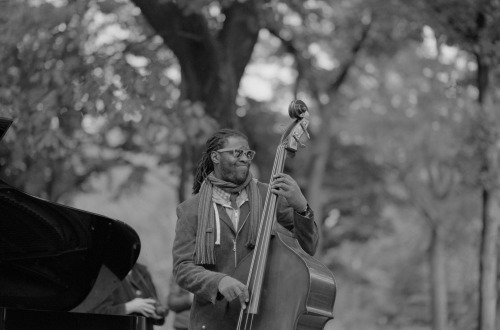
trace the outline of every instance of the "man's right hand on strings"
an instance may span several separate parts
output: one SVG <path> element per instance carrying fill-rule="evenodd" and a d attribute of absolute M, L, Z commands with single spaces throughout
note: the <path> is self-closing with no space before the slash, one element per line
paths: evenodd
<path fill-rule="evenodd" d="M 227 299 L 225 300 L 231 301 L 238 297 L 240 302 L 243 309 L 246 309 L 246 304 L 249 300 L 249 294 L 247 286 L 235 279 L 229 276 L 225 276 L 220 280 L 218 287 L 219 292 Z"/>

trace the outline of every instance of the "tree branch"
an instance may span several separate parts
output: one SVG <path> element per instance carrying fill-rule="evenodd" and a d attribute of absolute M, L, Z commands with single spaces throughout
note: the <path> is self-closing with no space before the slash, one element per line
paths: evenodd
<path fill-rule="evenodd" d="M 179 61 L 184 79 L 181 87 L 184 98 L 194 101 L 205 101 L 205 96 L 204 91 L 196 86 L 207 86 L 211 84 L 213 77 L 217 75 L 217 48 L 216 41 L 210 31 L 206 20 L 203 15 L 195 13 L 185 15 L 176 3 L 150 0 L 132 0 L 140 8 L 143 15 L 147 21 L 158 34 L 163 38 L 164 42 L 174 53 Z M 199 82 L 198 84 L 194 84 L 187 86 L 192 81 Z"/>
<path fill-rule="evenodd" d="M 223 12 L 226 18 L 223 27 L 218 36 L 219 43 L 225 51 L 228 60 L 233 69 L 235 82 L 239 83 L 250 60 L 253 52 L 254 47 L 257 42 L 260 28 L 258 5 L 261 1 L 247 1 L 243 2 L 235 1 L 230 7 L 226 8 Z"/>
<path fill-rule="evenodd" d="M 346 78 L 349 71 L 352 66 L 355 62 L 358 54 L 367 38 L 372 25 L 372 20 L 370 16 L 368 24 L 363 24 L 363 28 L 360 37 L 355 44 L 353 44 L 351 51 L 351 55 L 348 60 L 344 62 L 340 71 L 336 78 L 329 86 L 327 90 L 329 94 L 337 92 L 340 87 Z"/>

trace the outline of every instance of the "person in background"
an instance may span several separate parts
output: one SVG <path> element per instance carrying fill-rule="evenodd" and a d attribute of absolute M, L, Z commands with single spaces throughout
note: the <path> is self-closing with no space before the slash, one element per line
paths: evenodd
<path fill-rule="evenodd" d="M 256 243 L 259 223 L 269 185 L 254 179 L 249 169 L 255 152 L 249 148 L 248 138 L 240 132 L 232 129 L 221 129 L 209 138 L 195 173 L 193 188 L 194 195 L 177 206 L 177 220 L 173 250 L 173 272 L 177 283 L 183 288 L 194 294 L 193 305 L 191 309 L 189 329 L 204 329 L 231 330 L 236 328 L 239 311 L 229 306 L 229 301 L 236 300 L 244 310 L 249 300 L 249 292 L 247 286 L 232 276 L 238 264 L 253 251 Z M 275 173 L 270 184 L 271 192 L 278 196 L 276 229 L 280 231 L 288 231 L 292 232 L 305 252 L 313 256 L 318 242 L 318 230 L 311 210 L 296 181 L 290 176 L 284 173 Z"/>
<path fill-rule="evenodd" d="M 146 316 L 146 330 L 153 330 L 155 325 L 163 325 L 168 314 L 169 310 L 158 301 L 157 296 L 156 288 L 153 283 L 152 278 L 146 266 L 137 262 L 132 269 L 123 280 L 120 286 L 116 289 L 100 304 L 94 308 L 91 312 L 99 314 L 126 315 Z"/>
<path fill-rule="evenodd" d="M 174 277 L 172 275 L 170 282 L 170 286 L 169 293 L 167 297 L 167 306 L 171 311 L 175 312 L 175 314 L 173 326 L 175 330 L 188 330 L 190 311 L 193 299 L 193 294 L 181 288 L 175 281 Z"/>

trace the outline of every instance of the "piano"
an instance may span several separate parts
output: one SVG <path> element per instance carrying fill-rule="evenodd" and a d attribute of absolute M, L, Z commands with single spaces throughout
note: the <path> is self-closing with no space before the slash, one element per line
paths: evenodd
<path fill-rule="evenodd" d="M 131 269 L 137 260 L 141 247 L 140 238 L 134 229 L 123 222 L 100 215 L 49 201 L 33 196 L 19 190 L 0 179 L 0 330 L 56 329 L 99 330 L 145 330 L 145 318 L 138 316 L 125 316 L 94 314 L 89 312 L 115 289 Z M 0 141 L 13 122 L 9 119 L 0 117 Z"/>

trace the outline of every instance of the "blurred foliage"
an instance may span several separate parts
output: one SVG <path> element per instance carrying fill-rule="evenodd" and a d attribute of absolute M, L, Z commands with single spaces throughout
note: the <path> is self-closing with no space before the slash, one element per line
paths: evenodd
<path fill-rule="evenodd" d="M 133 162 L 127 155 L 140 152 L 161 154 L 164 160 L 171 161 L 178 156 L 178 149 L 170 147 L 188 138 L 193 125 L 209 125 L 210 121 L 199 119 L 204 113 L 195 103 L 192 111 L 184 111 L 192 105 L 175 103 L 178 96 L 178 67 L 172 54 L 145 24 L 141 24 L 141 14 L 131 4 L 111 1 L 102 2 L 92 1 L 75 3 L 22 1 L 11 1 L 2 5 L 2 72 L 8 73 L 0 78 L 1 115 L 14 119 L 15 123 L 4 140 L 9 144 L 2 145 L 2 175 L 15 185 L 31 193 L 54 200 L 84 184 L 89 175 L 119 164 Z"/>
<path fill-rule="evenodd" d="M 325 224 L 326 239 L 324 244 L 327 249 L 338 245 L 346 241 L 363 242 L 374 238 L 383 233 L 385 235 L 392 231 L 390 223 L 381 215 L 384 205 L 385 193 L 384 182 L 385 168 L 380 164 L 376 164 L 365 146 L 341 143 L 338 139 L 331 142 L 333 154 L 327 166 L 327 174 L 324 184 L 326 190 L 331 192 L 324 207 L 328 215 Z"/>
<path fill-rule="evenodd" d="M 476 53 L 481 52 L 489 57 L 493 63 L 497 63 L 500 56 L 500 5 L 495 0 L 459 0 L 436 0 L 438 1 L 423 0 L 414 3 L 417 10 L 421 10 L 422 14 L 420 17 L 436 30 L 439 36 L 451 45 L 458 45 L 462 48 L 472 53 Z"/>
<path fill-rule="evenodd" d="M 491 1 L 420 0 L 410 2 L 397 0 L 301 1 L 257 0 L 259 37 L 235 99 L 235 117 L 257 153 L 254 164 L 261 181 L 268 181 L 278 141 L 290 120 L 284 112 L 292 98 L 304 99 L 311 110 L 311 139 L 286 166 L 307 193 L 317 139 L 326 129 L 330 134 L 325 152 L 328 156 L 322 187 L 326 262 L 338 277 L 341 288 L 337 314 L 345 329 L 399 329 L 429 325 L 429 261 L 430 228 L 435 225 L 444 227 L 451 327 L 468 330 L 474 326 L 477 279 L 477 254 L 480 205 L 476 190 L 480 182 L 498 182 L 482 175 L 479 159 L 485 155 L 484 147 L 498 141 L 498 118 L 477 118 L 477 54 L 487 54 L 491 65 L 498 60 L 498 10 Z M 0 175 L 15 186 L 33 194 L 56 201 L 67 201 L 75 191 L 93 189 L 89 179 L 123 164 L 133 169 L 114 195 L 117 200 L 138 192 L 150 168 L 169 163 L 169 174 L 188 186 L 193 161 L 208 135 L 218 126 L 202 101 L 187 98 L 179 57 L 132 2 L 115 0 L 57 1 L 18 0 L 0 2 L 0 110 L 0 115 L 14 119 L 14 124 L 0 145 Z M 175 2 L 184 15 L 202 15 L 213 37 L 222 30 L 230 8 L 238 1 L 179 0 Z M 352 65 L 341 85 L 335 84 L 345 63 Z M 368 35 L 353 61 L 353 49 L 365 31 Z M 333 112 L 331 123 L 321 130 L 325 111 Z M 252 92 L 252 88 L 270 92 L 260 99 Z M 494 86 L 494 100 L 498 100 L 498 87 Z"/>

